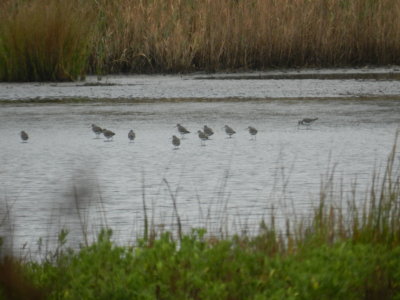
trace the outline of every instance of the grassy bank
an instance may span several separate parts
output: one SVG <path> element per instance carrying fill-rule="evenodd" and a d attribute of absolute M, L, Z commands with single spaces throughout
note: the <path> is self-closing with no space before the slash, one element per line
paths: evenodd
<path fill-rule="evenodd" d="M 104 230 L 96 243 L 75 253 L 66 253 L 59 255 L 53 263 L 23 263 L 6 259 L 0 267 L 9 271 L 0 278 L 4 283 L 6 275 L 17 281 L 8 283 L 7 289 L 3 287 L 3 299 L 21 299 L 26 292 L 26 300 L 33 295 L 39 295 L 34 299 L 243 299 L 397 299 L 400 295 L 400 246 L 388 247 L 382 244 L 346 242 L 342 241 L 329 245 L 321 243 L 314 244 L 308 243 L 293 253 L 283 253 L 275 243 L 270 232 L 265 231 L 255 238 L 235 237 L 231 239 L 208 240 L 198 231 L 184 236 L 180 242 L 175 241 L 166 233 L 151 242 L 143 241 L 135 248 L 117 246 L 110 241 L 108 233 Z"/>
<path fill-rule="evenodd" d="M 103 0 L 75 0 L 68 2 L 57 0 L 7 0 L 0 3 L 0 80 L 16 81 L 21 80 L 74 80 L 87 73 L 152 72 L 173 72 L 263 69 L 274 67 L 345 66 L 400 64 L 400 22 L 398 16 L 400 12 L 400 3 L 396 0 L 284 0 L 280 1 L 272 0 L 169 0 L 165 1 L 145 0 L 138 1 L 126 0 L 109 1 Z"/>
<path fill-rule="evenodd" d="M 285 230 L 276 227 L 273 213 L 267 221 L 261 222 L 258 233 L 252 236 L 245 233 L 231 234 L 217 234 L 200 229 L 183 232 L 177 211 L 177 232 L 161 232 L 145 218 L 144 231 L 134 244 L 121 246 L 112 241 L 112 230 L 103 228 L 95 242 L 89 243 L 84 237 L 80 249 L 67 248 L 68 230 L 60 231 L 57 248 L 48 251 L 41 261 L 13 256 L 2 247 L 0 265 L 0 298 L 5 299 L 315 299 L 400 299 L 400 166 L 396 140 L 383 173 L 374 176 L 365 198 L 338 199 L 328 206 L 334 176 L 328 176 L 321 186 L 319 206 L 307 216 L 295 223 L 288 217 Z"/>

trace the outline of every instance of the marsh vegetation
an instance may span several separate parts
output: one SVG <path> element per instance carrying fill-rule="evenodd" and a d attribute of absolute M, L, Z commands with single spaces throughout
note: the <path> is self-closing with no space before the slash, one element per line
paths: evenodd
<path fill-rule="evenodd" d="M 383 299 L 400 298 L 400 166 L 397 136 L 383 169 L 374 161 L 387 145 L 385 137 L 398 125 L 397 101 L 379 99 L 379 104 L 367 101 L 323 102 L 310 103 L 321 122 L 320 130 L 296 130 L 296 121 L 311 113 L 309 101 L 292 103 L 283 109 L 286 100 L 225 103 L 215 102 L 200 107 L 195 103 L 169 103 L 160 116 L 159 103 L 142 102 L 142 106 L 129 102 L 108 100 L 108 105 L 70 100 L 63 104 L 11 103 L 10 99 L 27 98 L 64 89 L 64 83 L 57 86 L 26 86 L 28 96 L 20 96 L 19 86 L 3 86 L 3 90 L 16 88 L 15 98 L 4 92 L 2 114 L 1 170 L 2 194 L 0 210 L 0 299 Z M 282 67 L 323 67 L 400 64 L 400 2 L 395 0 L 265 0 L 169 0 L 165 1 L 49 0 L 6 0 L 0 2 L 0 81 L 69 81 L 83 78 L 88 74 L 255 70 Z M 243 130 L 251 120 L 259 131 L 255 142 L 239 131 L 232 144 L 218 136 L 205 147 L 199 147 L 199 139 L 187 139 L 179 151 L 172 150 L 170 125 L 180 121 L 183 115 L 185 124 L 193 127 L 228 122 Z M 322 175 L 317 155 L 327 155 L 333 144 L 344 146 L 339 152 L 344 164 L 360 176 L 352 181 L 347 175 L 338 181 L 336 165 L 328 165 L 328 171 Z M 98 122 L 117 131 L 115 142 L 100 144 L 94 140 L 88 124 Z M 353 94 L 398 95 L 396 81 L 386 85 L 367 82 Z M 281 146 L 291 154 L 303 156 L 301 171 L 295 174 L 297 186 L 288 190 L 290 163 Z M 100 190 L 94 190 L 92 173 L 77 174 L 74 164 L 95 170 L 99 161 L 106 161 L 98 169 L 105 178 Z M 155 82 L 163 97 L 182 98 L 165 92 L 168 88 L 179 91 L 175 84 Z M 108 92 L 117 97 L 144 97 L 139 85 L 121 94 Z M 237 165 L 215 184 L 216 171 L 236 161 Z M 128 144 L 126 127 L 135 121 L 136 143 Z M 282 191 L 281 199 L 265 192 L 265 187 L 277 184 Z M 20 144 L 18 135 L 22 126 L 29 131 L 29 142 Z M 97 82 L 71 88 L 90 93 Z M 304 196 L 319 183 L 320 187 L 315 200 Z M 256 89 L 262 92 L 253 97 L 266 99 L 265 80 Z M 223 89 L 217 83 L 218 97 L 227 97 L 230 87 Z M 185 97 L 199 97 L 198 89 L 189 89 Z M 295 97 L 301 97 L 301 84 L 296 82 Z M 126 228 L 132 218 L 141 225 Z M 151 168 L 146 178 L 140 164 Z M 243 223 L 240 214 L 232 214 L 233 209 L 248 217 Z M 127 162 L 135 162 L 126 177 Z M 279 166 L 270 155 L 279 153 Z M 95 164 L 83 165 L 89 155 Z M 116 89 L 121 90 L 121 85 L 105 82 Z M 165 214 L 157 220 L 156 209 Z M 48 237 L 41 235 L 43 228 L 48 229 Z M 202 211 L 201 200 L 205 200 L 206 210 Z M 322 87 L 324 97 L 332 96 Z M 262 202 L 253 202 L 261 194 Z M 62 217 L 73 222 L 63 224 Z M 62 206 L 55 214 L 54 205 Z M 118 186 L 108 178 L 118 179 Z M 340 87 L 339 95 L 348 91 Z M 366 176 L 365 167 L 373 173 Z M 263 180 L 258 176 L 269 172 Z M 214 89 L 200 85 L 200 89 Z"/>
<path fill-rule="evenodd" d="M 0 81 L 15 81 L 75 80 L 90 72 L 96 74 L 130 72 L 173 72 L 264 69 L 275 67 L 319 67 L 399 64 L 400 36 L 400 3 L 395 0 L 319 0 L 315 1 L 301 0 L 292 1 L 260 0 L 227 0 L 209 1 L 176 0 L 160 1 L 147 0 L 137 1 L 126 0 L 110 1 L 101 0 L 83 1 L 37 0 L 33 1 L 7 0 L 0 3 Z"/>

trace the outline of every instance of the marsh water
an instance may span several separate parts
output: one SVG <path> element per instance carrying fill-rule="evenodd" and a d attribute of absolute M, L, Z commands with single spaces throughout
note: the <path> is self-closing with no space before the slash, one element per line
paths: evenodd
<path fill-rule="evenodd" d="M 39 238 L 53 240 L 61 228 L 69 228 L 71 241 L 82 241 L 82 230 L 91 235 L 104 225 L 113 228 L 115 238 L 123 243 L 133 241 L 142 232 L 145 215 L 159 228 L 176 228 L 177 220 L 174 201 L 184 229 L 201 226 L 216 232 L 256 231 L 260 220 L 274 214 L 280 220 L 300 218 L 309 215 L 320 199 L 321 189 L 330 193 L 326 201 L 336 201 L 335 205 L 344 207 L 356 192 L 361 200 L 372 179 L 373 172 L 382 170 L 400 124 L 400 84 L 393 76 L 397 70 L 376 71 L 381 77 L 340 78 L 346 71 L 336 72 L 334 78 L 272 78 L 260 75 L 240 78 L 184 76 L 153 76 L 106 77 L 99 82 L 93 76 L 84 82 L 54 84 L 0 83 L 0 99 L 5 100 L 0 106 L 0 185 L 2 209 L 2 230 L 12 232 L 14 247 L 35 248 Z M 91 130 L 91 123 L 110 129 L 116 133 L 112 141 L 97 138 Z M 172 134 L 179 136 L 176 127 L 178 122 L 191 131 L 182 141 L 178 150 L 171 143 Z M 212 127 L 216 133 L 203 146 L 196 133 L 204 124 Z M 306 117 L 319 117 L 311 127 L 298 126 L 298 120 Z M 222 127 L 229 124 L 238 133 L 228 139 Z M 246 129 L 250 125 L 258 129 L 257 139 L 252 139 Z M 27 131 L 30 137 L 27 143 L 22 143 L 19 136 L 21 130 Z M 135 142 L 129 142 L 127 135 L 130 128 L 136 132 Z M 333 173 L 333 184 L 327 188 L 327 183 Z"/>

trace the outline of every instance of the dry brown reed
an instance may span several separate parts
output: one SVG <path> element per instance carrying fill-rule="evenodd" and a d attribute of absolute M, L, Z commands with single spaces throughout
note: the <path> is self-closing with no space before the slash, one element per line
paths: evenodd
<path fill-rule="evenodd" d="M 398 64 L 400 60 L 398 53 L 400 49 L 400 3 L 395 0 L 279 0 L 169 0 L 165 1 L 145 0 L 140 1 L 120 0 L 112 3 L 106 2 L 101 3 L 105 25 L 103 52 L 102 60 L 108 71 L 175 71 L 267 68 L 272 67 L 357 65 L 362 64 Z"/>
<path fill-rule="evenodd" d="M 90 25 L 91 21 L 89 8 L 81 1 L 40 0 L 30 1 L 14 1 L 8 0 L 0 4 L 0 80 L 17 81 L 73 80 L 86 73 L 89 53 L 89 47 L 93 42 L 91 36 L 92 29 Z"/>
<path fill-rule="evenodd" d="M 12 77 L 0 74 L 0 79 L 19 79 L 26 73 L 32 72 L 30 62 L 38 56 L 48 58 L 48 62 L 34 67 L 33 75 L 42 69 L 57 79 L 71 78 L 64 65 L 71 61 L 73 55 L 84 58 L 85 62 L 79 62 L 79 66 L 89 64 L 87 71 L 98 73 L 135 72 L 171 72 L 261 69 L 273 67 L 291 67 L 400 64 L 400 2 L 396 0 L 203 0 L 98 0 L 84 1 L 36 0 L 30 1 L 8 0 L 0 4 L 0 56 L 14 55 L 6 65 L 6 75 L 12 70 L 16 75 Z M 90 59 L 86 55 L 86 45 L 90 45 Z"/>

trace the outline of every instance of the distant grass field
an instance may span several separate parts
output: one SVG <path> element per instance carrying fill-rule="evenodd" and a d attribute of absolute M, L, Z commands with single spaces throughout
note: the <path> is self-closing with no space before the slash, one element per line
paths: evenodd
<path fill-rule="evenodd" d="M 261 69 L 284 67 L 326 67 L 400 64 L 400 2 L 396 0 L 186 0 L 118 0 L 114 1 L 100 0 L 73 0 L 69 1 L 53 0 L 7 0 L 0 2 L 0 81 L 11 81 L 75 80 L 90 74 L 120 73 L 124 72 L 149 73 L 204 71 L 227 71 Z"/>

